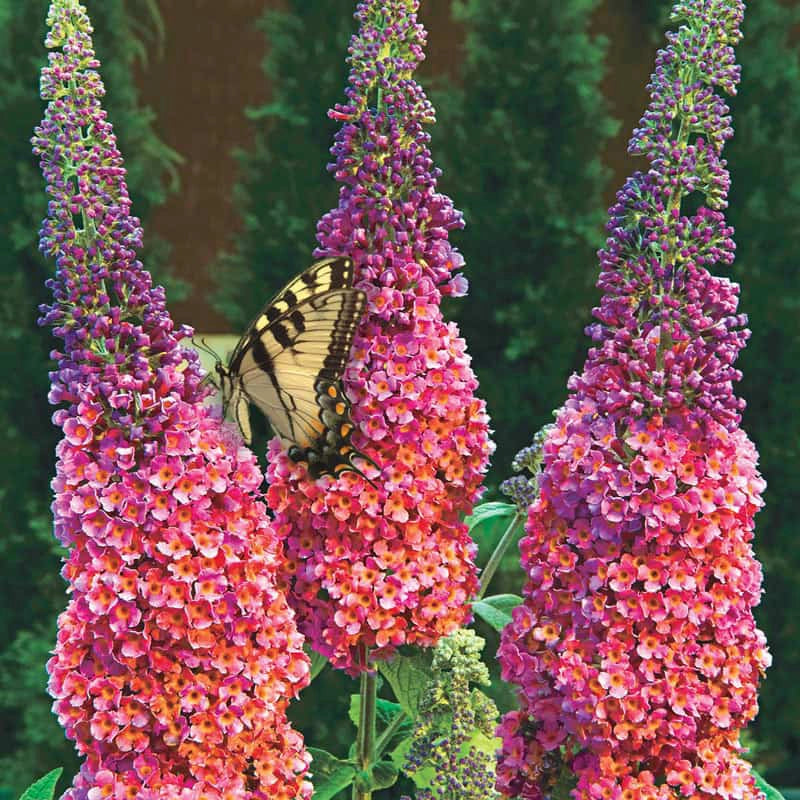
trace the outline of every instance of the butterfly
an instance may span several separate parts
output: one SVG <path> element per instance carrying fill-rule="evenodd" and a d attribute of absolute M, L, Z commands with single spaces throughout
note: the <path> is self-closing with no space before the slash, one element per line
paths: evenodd
<path fill-rule="evenodd" d="M 248 444 L 253 440 L 248 407 L 253 404 L 264 414 L 293 461 L 307 463 L 311 477 L 353 471 L 368 479 L 353 461 L 359 458 L 375 466 L 374 461 L 349 444 L 354 426 L 350 413 L 350 405 L 343 392 L 340 380 L 346 366 L 355 332 L 365 309 L 366 295 L 353 287 L 354 265 L 348 257 L 321 259 L 291 280 L 262 310 L 250 324 L 236 346 L 226 367 L 219 360 L 216 366 L 223 398 L 223 415 L 232 408 L 244 439 Z"/>

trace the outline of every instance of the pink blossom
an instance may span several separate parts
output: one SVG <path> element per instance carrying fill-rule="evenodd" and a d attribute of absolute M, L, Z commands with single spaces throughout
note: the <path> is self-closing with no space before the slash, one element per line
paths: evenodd
<path fill-rule="evenodd" d="M 104 92 L 92 50 L 89 20 L 77 0 L 54 0 L 48 15 L 50 63 L 42 72 L 42 96 L 51 102 L 33 140 L 52 198 L 42 234 L 42 251 L 56 259 L 53 302 L 43 318 L 63 341 L 50 395 L 53 402 L 67 404 L 53 415 L 65 436 L 58 445 L 53 509 L 55 534 L 68 551 L 62 571 L 71 599 L 59 618 L 56 648 L 47 665 L 54 712 L 84 761 L 65 800 L 141 797 L 147 800 L 240 797 L 293 799 L 311 797 L 311 786 L 304 778 L 310 758 L 286 717 L 287 704 L 308 681 L 309 665 L 290 609 L 278 586 L 279 543 L 259 494 L 262 478 L 254 457 L 203 403 L 202 375 L 195 354 L 179 344 L 191 331 L 174 328 L 162 295 L 135 257 L 142 233 L 130 210 L 121 157 L 100 100 Z M 93 225 L 76 230 L 76 218 L 93 219 Z M 248 766 L 257 776 L 246 786 Z"/>
<path fill-rule="evenodd" d="M 312 644 L 336 666 L 355 673 L 365 668 L 364 652 L 386 659 L 403 643 L 430 646 L 470 618 L 469 600 L 477 586 L 473 547 L 462 519 L 477 498 L 492 448 L 484 404 L 474 396 L 478 385 L 457 326 L 442 319 L 441 296 L 464 294 L 466 283 L 457 272 L 464 260 L 448 241 L 449 232 L 464 225 L 451 200 L 437 191 L 438 172 L 432 165 L 426 126 L 433 121 L 433 108 L 411 75 L 423 57 L 425 32 L 416 19 L 417 0 L 364 0 L 356 11 L 359 29 L 350 46 L 351 75 L 346 100 L 330 113 L 344 124 L 336 137 L 330 169 L 340 185 L 339 204 L 318 223 L 319 256 L 347 254 L 356 264 L 357 285 L 368 295 L 368 309 L 357 333 L 343 384 L 352 406 L 354 445 L 376 462 L 378 470 L 365 463 L 362 469 L 373 485 L 354 473 L 312 481 L 304 466 L 291 463 L 276 440 L 270 445 L 267 499 L 285 543 L 285 574 L 300 626 Z M 370 580 L 354 582 L 357 565 L 370 565 Z"/>
<path fill-rule="evenodd" d="M 576 776 L 575 800 L 672 800 L 676 797 L 751 798 L 759 795 L 741 752 L 738 733 L 757 713 L 757 682 L 771 660 L 752 614 L 761 594 L 761 570 L 752 550 L 754 515 L 763 504 L 756 450 L 738 425 L 742 402 L 733 394 L 734 361 L 746 338 L 734 284 L 712 275 L 708 268 L 733 260 L 733 244 L 722 214 L 729 179 L 719 152 L 731 132 L 726 106 L 713 92 L 715 85 L 732 92 L 739 77 L 731 46 L 740 40 L 741 0 L 685 0 L 674 6 L 673 18 L 687 23 L 660 53 L 651 87 L 655 98 L 630 146 L 650 159 L 651 171 L 631 177 L 611 210 L 610 236 L 600 256 L 602 300 L 589 331 L 594 343 L 581 374 L 569 379 L 570 395 L 543 439 L 537 498 L 529 505 L 526 535 L 519 545 L 527 577 L 523 602 L 504 631 L 499 654 L 503 679 L 516 683 L 521 709 L 507 715 L 497 732 L 503 739 L 496 786 L 507 796 L 544 798 L 562 765 Z M 705 136 L 692 143 L 675 141 L 676 123 L 696 101 Z M 680 215 L 680 198 L 693 190 L 702 171 L 706 204 L 691 219 Z M 572 568 L 559 570 L 562 557 Z M 553 756 L 553 741 L 563 748 Z"/>

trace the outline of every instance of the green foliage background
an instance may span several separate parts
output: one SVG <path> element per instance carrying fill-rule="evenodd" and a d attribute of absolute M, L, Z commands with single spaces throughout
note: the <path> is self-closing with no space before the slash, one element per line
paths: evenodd
<path fill-rule="evenodd" d="M 48 0 L 0 0 L 0 185 L 0 347 L 0 360 L 6 377 L 0 386 L 0 663 L 0 796 L 17 797 L 22 789 L 47 770 L 63 765 L 69 782 L 78 765 L 73 750 L 50 711 L 44 664 L 55 641 L 55 619 L 66 603 L 63 580 L 59 576 L 60 552 L 51 530 L 49 483 L 54 472 L 55 427 L 49 422 L 53 409 L 47 404 L 49 352 L 55 344 L 49 331 L 36 327 L 37 306 L 49 299 L 44 284 L 49 269 L 37 251 L 37 234 L 47 206 L 37 162 L 31 157 L 29 140 L 44 111 L 38 96 L 39 72 L 46 56 L 43 42 Z M 92 6 L 97 51 L 103 65 L 103 77 L 108 90 L 107 108 L 126 158 L 129 184 L 136 211 L 144 220 L 176 185 L 176 156 L 155 135 L 153 113 L 140 103 L 133 79 L 134 64 L 158 46 L 163 36 L 158 9 L 152 0 L 105 0 Z M 149 236 L 145 259 L 161 281 L 168 277 L 163 268 L 170 248 Z M 166 282 L 173 299 L 182 291 L 176 281 Z"/>
<path fill-rule="evenodd" d="M 213 269 L 219 287 L 214 304 L 238 330 L 251 320 L 272 292 L 278 291 L 288 278 L 287 264 L 307 265 L 316 242 L 314 236 L 317 219 L 337 202 L 337 186 L 324 169 L 338 124 L 328 119 L 325 112 L 340 98 L 348 73 L 344 58 L 346 44 L 355 27 L 351 15 L 342 13 L 342 0 L 289 0 L 284 11 L 267 10 L 257 24 L 264 34 L 267 51 L 262 68 L 272 87 L 272 97 L 267 104 L 246 109 L 246 115 L 254 123 L 255 135 L 252 149 L 236 152 L 241 177 L 235 188 L 235 200 L 244 228 Z"/>
<path fill-rule="evenodd" d="M 470 295 L 447 306 L 466 337 L 494 423 L 498 448 L 489 480 L 491 498 L 511 459 L 564 399 L 567 376 L 581 365 L 589 341 L 581 333 L 595 302 L 596 250 L 603 242 L 604 198 L 616 189 L 604 161 L 605 146 L 618 125 L 601 90 L 609 43 L 593 32 L 592 17 L 602 0 L 451 0 L 453 20 L 465 33 L 464 58 L 449 82 L 425 80 L 439 112 L 433 140 L 434 160 L 446 170 L 440 184 L 464 213 L 468 228 L 453 238 L 467 260 Z M 800 785 L 800 694 L 797 690 L 800 551 L 795 535 L 794 478 L 800 468 L 798 397 L 800 278 L 793 255 L 800 227 L 800 64 L 795 36 L 800 10 L 777 0 L 759 0 L 748 8 L 744 41 L 737 52 L 744 69 L 740 95 L 732 102 L 736 135 L 726 152 L 734 180 L 729 212 L 739 249 L 733 276 L 743 284 L 742 309 L 750 315 L 753 337 L 739 364 L 746 375 L 739 391 L 749 400 L 744 425 L 758 446 L 769 485 L 766 510 L 758 517 L 757 551 L 765 566 L 767 594 L 758 614 L 776 660 L 761 693 L 762 717 L 754 728 L 757 762 L 773 784 Z M 42 111 L 37 96 L 46 0 L 0 0 L 0 146 L 0 273 L 5 291 L 0 296 L 0 357 L 10 379 L 0 385 L 0 608 L 0 786 L 16 791 L 49 768 L 64 764 L 68 776 L 76 769 L 70 747 L 50 714 L 43 665 L 55 636 L 55 616 L 65 603 L 48 510 L 55 438 L 46 401 L 49 334 L 35 328 L 36 304 L 45 301 L 45 269 L 34 242 L 46 201 L 27 140 Z M 267 11 L 259 22 L 267 48 L 263 71 L 274 89 L 269 103 L 245 112 L 255 128 L 254 146 L 237 154 L 241 175 L 235 196 L 243 227 L 214 268 L 219 284 L 215 305 L 239 329 L 288 274 L 309 261 L 317 218 L 337 202 L 337 186 L 324 169 L 336 127 L 325 115 L 346 85 L 344 54 L 353 23 L 342 0 L 285 0 L 283 12 Z M 91 7 L 110 110 L 125 155 L 135 207 L 144 220 L 174 184 L 175 155 L 158 140 L 152 115 L 139 101 L 133 80 L 133 64 L 161 44 L 157 0 L 106 0 Z M 354 683 L 328 668 L 291 711 L 312 744 L 344 756 L 353 737 L 344 720 Z M 667 0 L 643 0 L 634 6 L 656 38 L 664 23 Z M 522 578 L 513 555 L 497 577 L 496 592 L 519 592 Z M 168 247 L 151 244 L 145 262 L 163 278 Z M 498 642 L 491 630 L 481 627 L 489 660 Z M 495 697 L 504 709 L 513 699 L 496 681 Z"/>
<path fill-rule="evenodd" d="M 497 447 L 489 486 L 506 477 L 512 457 L 550 417 L 563 398 L 568 375 L 579 366 L 586 351 L 582 332 L 595 301 L 595 251 L 603 244 L 603 191 L 610 174 L 601 161 L 604 146 L 618 128 L 599 89 L 603 76 L 607 40 L 591 32 L 591 19 L 601 0 L 566 0 L 559 2 L 455 0 L 452 15 L 466 29 L 465 58 L 456 85 L 443 86 L 432 94 L 439 122 L 433 129 L 433 158 L 445 170 L 440 186 L 464 213 L 467 228 L 452 238 L 466 258 L 471 292 L 448 307 L 465 335 L 493 422 Z"/>
<path fill-rule="evenodd" d="M 765 595 L 756 615 L 768 638 L 774 661 L 760 692 L 761 711 L 753 732 L 762 749 L 766 778 L 776 786 L 800 786 L 800 691 L 796 680 L 800 667 L 800 554 L 796 508 L 797 476 L 800 471 L 800 323 L 800 272 L 796 245 L 800 231 L 800 54 L 797 35 L 800 6 L 775 0 L 758 0 L 748 6 L 739 53 L 743 76 L 738 96 L 731 102 L 736 133 L 726 152 L 732 176 L 729 217 L 736 231 L 737 255 L 732 277 L 742 285 L 741 308 L 749 315 L 752 337 L 738 364 L 744 375 L 739 392 L 749 401 L 742 425 L 759 448 L 762 471 L 767 481 L 766 507 L 757 517 L 755 547 L 765 569 Z"/>

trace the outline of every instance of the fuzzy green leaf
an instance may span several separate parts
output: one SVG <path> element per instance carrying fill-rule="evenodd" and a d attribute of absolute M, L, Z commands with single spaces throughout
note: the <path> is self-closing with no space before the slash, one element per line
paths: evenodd
<path fill-rule="evenodd" d="M 53 800 L 56 785 L 64 768 L 59 767 L 51 771 L 35 782 L 22 794 L 20 800 Z"/>
<path fill-rule="evenodd" d="M 400 704 L 377 697 L 376 704 L 376 716 L 379 723 L 385 726 L 389 725 L 397 715 L 403 713 L 403 709 Z M 350 697 L 350 703 L 348 715 L 353 724 L 358 726 L 360 718 L 360 695 L 353 693 Z M 401 724 L 398 732 L 410 729 L 411 724 L 410 720 Z"/>
<path fill-rule="evenodd" d="M 501 594 L 474 602 L 472 606 L 474 613 L 497 631 L 502 631 L 504 627 L 512 621 L 511 611 L 522 602 L 522 598 L 512 594 Z"/>
<path fill-rule="evenodd" d="M 484 564 L 495 549 L 503 534 L 517 510 L 514 505 L 502 502 L 489 502 L 477 506 L 471 515 L 464 520 L 468 527 L 470 535 L 478 546 L 478 564 Z"/>
<path fill-rule="evenodd" d="M 313 650 L 306 643 L 304 646 L 304 650 L 310 659 L 310 680 L 313 681 L 323 670 L 327 666 L 328 661 L 325 657 Z"/>
<path fill-rule="evenodd" d="M 339 792 L 352 784 L 356 775 L 356 770 L 352 762 L 340 759 L 334 756 L 326 751 L 314 748 L 307 748 L 312 757 L 311 772 L 311 779 L 314 786 L 313 800 L 330 800 Z"/>
<path fill-rule="evenodd" d="M 386 760 L 381 760 L 373 766 L 370 772 L 370 788 L 373 790 L 378 790 L 390 787 L 396 783 L 399 773 L 398 767 L 390 761 Z"/>
<path fill-rule="evenodd" d="M 759 773 L 754 770 L 751 770 L 757 786 L 765 795 L 768 800 L 784 800 L 783 795 L 776 789 L 769 784 L 761 777 Z"/>
<path fill-rule="evenodd" d="M 420 653 L 410 656 L 399 655 L 392 660 L 379 663 L 379 670 L 390 685 L 400 706 L 411 719 L 415 719 L 421 698 L 432 676 L 430 665 L 431 655 Z"/>

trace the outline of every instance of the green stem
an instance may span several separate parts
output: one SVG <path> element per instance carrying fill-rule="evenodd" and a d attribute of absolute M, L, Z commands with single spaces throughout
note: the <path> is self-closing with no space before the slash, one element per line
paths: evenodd
<path fill-rule="evenodd" d="M 360 695 L 360 710 L 356 749 L 357 764 L 360 772 L 368 774 L 375 760 L 376 740 L 376 707 L 377 685 L 377 671 L 369 671 L 369 651 L 364 647 L 363 655 L 364 659 L 363 663 L 368 670 L 361 674 Z M 353 800 L 371 800 L 372 794 L 371 789 L 363 785 L 357 780 L 353 787 Z"/>
<path fill-rule="evenodd" d="M 523 512 L 517 511 L 501 538 L 484 569 L 481 578 L 480 586 L 475 598 L 476 600 L 480 600 L 485 594 L 492 579 L 508 547 L 515 537 L 520 523 L 524 520 L 525 516 Z"/>

